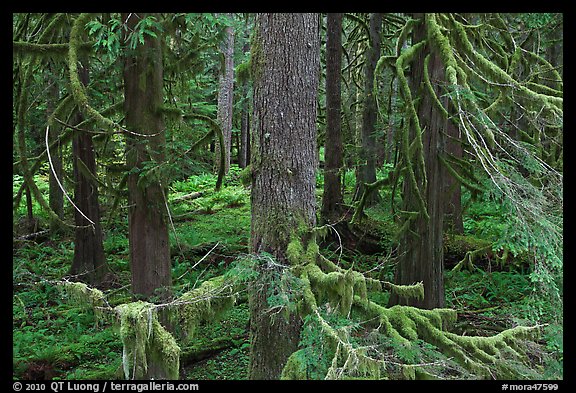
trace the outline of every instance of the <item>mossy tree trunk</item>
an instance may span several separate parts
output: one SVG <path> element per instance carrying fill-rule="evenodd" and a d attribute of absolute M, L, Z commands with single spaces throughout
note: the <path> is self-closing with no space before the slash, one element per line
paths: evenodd
<path fill-rule="evenodd" d="M 172 281 L 168 229 L 166 215 L 166 185 L 161 183 L 163 179 L 160 173 L 160 167 L 145 171 L 144 165 L 154 162 L 157 166 L 164 162 L 165 131 L 162 116 L 159 109 L 163 101 L 163 73 L 161 43 L 160 39 L 144 34 L 144 44 L 138 44 L 134 50 L 127 50 L 124 61 L 125 102 L 124 107 L 126 115 L 125 120 L 127 131 L 127 165 L 130 171 L 128 176 L 129 208 L 129 239 L 132 292 L 147 299 L 156 294 L 162 299 L 168 296 Z M 122 20 L 127 22 L 128 32 L 134 31 L 136 24 L 147 15 L 131 13 L 122 15 Z"/>
<path fill-rule="evenodd" d="M 365 75 L 364 86 L 364 93 L 362 113 L 361 140 L 361 165 L 359 171 L 359 176 L 360 184 L 357 185 L 358 191 L 356 194 L 357 198 L 361 197 L 364 191 L 363 183 L 372 183 L 376 181 L 376 139 L 374 134 L 377 117 L 376 99 L 374 95 L 374 75 L 377 63 L 380 56 L 382 24 L 382 13 L 373 13 L 370 17 L 370 22 L 369 26 L 370 32 L 369 38 L 370 45 L 366 52 L 366 58 L 364 68 Z M 371 193 L 367 198 L 365 203 L 368 207 L 380 201 L 380 197 L 377 190 Z"/>
<path fill-rule="evenodd" d="M 258 14 L 256 18 L 252 49 L 252 68 L 254 95 L 254 105 L 251 130 L 253 138 L 251 163 L 253 176 L 251 198 L 252 204 L 251 247 L 254 254 L 261 256 L 260 277 L 250 297 L 251 336 L 252 340 L 249 375 L 251 379 L 278 379 L 289 356 L 298 349 L 299 336 L 302 322 L 299 316 L 272 310 L 267 299 L 276 289 L 275 284 L 290 264 L 286 251 L 290 241 L 315 225 L 315 175 L 317 164 L 316 136 L 317 94 L 319 79 L 319 17 L 315 14 Z"/>
<path fill-rule="evenodd" d="M 428 66 L 430 81 L 438 97 L 444 95 L 440 87 L 445 79 L 443 65 L 438 54 L 427 46 L 416 55 L 411 67 L 412 71 L 410 83 L 413 97 L 419 102 L 415 103 L 421 130 L 424 130 L 422 137 L 423 149 L 417 153 L 423 155 L 424 168 L 417 164 L 417 157 L 412 158 L 417 184 L 427 209 L 429 220 L 420 212 L 416 218 L 412 219 L 401 237 L 399 251 L 400 259 L 397 266 L 395 283 L 405 285 L 423 281 L 424 289 L 424 298 L 401 299 L 396 295 L 391 296 L 389 305 L 404 304 L 428 309 L 444 307 L 443 254 L 443 229 L 445 200 L 444 196 L 445 172 L 440 163 L 439 156 L 445 149 L 445 137 L 447 120 L 440 111 L 424 84 L 424 63 L 426 56 L 430 55 Z M 403 211 L 417 213 L 420 209 L 416 194 L 408 179 L 404 180 Z M 426 38 L 426 28 L 423 21 L 413 30 L 413 42 L 420 42 Z M 413 121 L 409 131 L 410 140 L 416 137 Z"/>
<path fill-rule="evenodd" d="M 51 145 L 55 142 L 55 146 L 51 149 L 52 169 L 49 173 L 49 205 L 58 218 L 63 219 L 64 211 L 64 195 L 62 190 L 57 183 L 56 176 L 60 179 L 63 179 L 62 147 L 59 141 L 59 133 L 52 130 L 49 134 L 49 144 Z M 49 62 L 47 66 L 47 81 L 49 85 L 48 89 L 47 108 L 46 113 L 48 120 L 53 113 L 59 98 L 59 88 L 57 76 L 53 75 L 54 71 L 53 63 Z M 53 218 L 50 223 L 51 232 L 57 230 L 62 224 Z M 61 127 L 57 127 L 57 131 L 61 131 Z"/>
<path fill-rule="evenodd" d="M 224 60 L 219 75 L 218 112 L 218 118 L 224 137 L 225 163 L 225 174 L 229 171 L 230 164 L 231 138 L 233 107 L 234 64 L 234 30 L 232 26 L 225 27 L 224 40 L 221 50 Z M 219 159 L 221 146 L 217 138 L 215 143 L 216 152 L 215 156 L 216 168 L 218 170 L 220 163 Z M 232 14 L 225 14 L 228 19 L 232 22 Z"/>
<path fill-rule="evenodd" d="M 341 127 L 341 75 L 342 49 L 342 13 L 327 13 L 326 70 L 326 132 L 324 178 L 324 186 L 321 213 L 322 219 L 327 222 L 332 223 L 340 219 L 343 200 L 341 185 L 341 171 L 343 163 L 343 151 Z"/>
<path fill-rule="evenodd" d="M 94 285 L 98 285 L 108 271 L 108 267 L 104 253 L 102 231 L 100 223 L 100 208 L 98 199 L 99 195 L 97 184 L 92 180 L 96 175 L 96 164 L 94 147 L 91 133 L 75 129 L 72 144 L 73 165 L 75 184 L 74 202 L 78 208 L 74 210 L 75 226 L 74 255 L 70 274 L 76 276 L 75 280 L 84 282 Z M 89 80 L 89 72 L 87 66 L 81 65 L 78 69 L 81 82 L 86 86 Z M 75 124 L 80 124 L 85 117 L 78 111 L 75 115 Z"/>

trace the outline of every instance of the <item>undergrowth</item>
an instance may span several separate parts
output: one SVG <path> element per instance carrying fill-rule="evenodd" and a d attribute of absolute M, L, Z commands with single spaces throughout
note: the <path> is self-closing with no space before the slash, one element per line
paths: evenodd
<path fill-rule="evenodd" d="M 73 255 L 73 235 L 65 232 L 37 243 L 33 241 L 15 241 L 13 248 L 13 379 L 122 379 L 122 345 L 117 327 L 105 321 L 98 321 L 92 312 L 64 301 L 54 282 L 67 274 Z M 215 176 L 211 174 L 199 175 L 172 183 L 169 195 L 172 223 L 170 231 L 174 289 L 175 295 L 181 294 L 203 281 L 226 272 L 236 257 L 248 252 L 250 235 L 250 191 L 240 184 L 238 168 L 233 166 L 225 187 L 219 192 L 214 191 Z M 545 379 L 563 379 L 563 325 L 554 306 L 536 293 L 529 271 L 508 270 L 490 271 L 478 269 L 474 271 L 446 272 L 446 306 L 454 309 L 460 314 L 455 326 L 462 333 L 492 335 L 497 331 L 537 320 L 545 325 L 539 347 L 532 350 L 533 356 L 539 356 L 538 377 Z M 249 349 L 249 316 L 247 304 L 244 299 L 223 315 L 219 322 L 200 327 L 193 343 L 181 348 L 192 361 L 181 363 L 180 377 L 184 379 L 246 379 Z M 429 374 L 448 378 L 452 375 L 463 375 L 464 371 L 430 344 L 421 341 L 408 348 L 390 338 L 373 335 L 372 340 L 388 363 L 388 378 L 405 379 L 407 370 L 402 364 L 429 363 Z M 111 270 L 117 275 L 118 285 L 105 291 L 108 300 L 114 306 L 130 299 L 128 288 L 130 278 L 127 233 L 127 221 L 119 214 L 106 222 L 104 248 Z M 502 217 L 502 208 L 489 201 L 470 202 L 464 220 L 466 234 L 495 242 L 506 224 Z M 353 268 L 375 278 L 392 281 L 394 259 L 389 252 L 379 255 L 361 255 L 351 250 L 339 250 L 333 247 L 322 252 L 345 269 Z M 396 227 L 390 211 L 391 191 L 382 189 L 383 205 L 365 210 L 387 249 L 393 246 Z M 310 377 L 319 376 L 328 367 L 322 355 L 323 344 L 308 321 L 303 331 L 302 340 L 310 352 L 305 355 L 317 362 L 310 367 Z M 333 325 L 351 330 L 351 340 L 366 336 L 362 321 L 351 319 L 329 320 Z M 388 292 L 370 292 L 367 298 L 385 307 L 388 300 Z M 15 213 L 14 226 L 26 213 L 21 206 Z M 199 197 L 177 201 L 179 197 L 196 192 L 202 193 Z M 36 179 L 42 190 L 48 191 L 41 176 Z M 44 220 L 43 213 L 35 206 L 34 213 Z M 348 172 L 344 181 L 351 183 L 354 177 Z M 22 179 L 14 178 L 15 193 Z M 335 317 L 325 313 L 326 320 Z M 323 179 L 318 176 L 319 189 Z M 347 184 L 347 191 L 354 188 Z"/>

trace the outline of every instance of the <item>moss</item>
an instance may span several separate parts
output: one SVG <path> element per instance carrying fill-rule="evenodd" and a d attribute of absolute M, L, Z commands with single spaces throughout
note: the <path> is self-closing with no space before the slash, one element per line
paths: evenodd
<path fill-rule="evenodd" d="M 152 360 L 156 363 L 161 364 L 167 379 L 176 380 L 179 378 L 180 348 L 173 337 L 157 320 L 153 320 L 153 330 L 151 350 L 151 354 Z"/>
<path fill-rule="evenodd" d="M 540 104 L 546 109 L 555 113 L 562 111 L 563 102 L 563 98 L 537 93 L 522 85 L 498 66 L 487 59 L 481 54 L 474 49 L 467 36 L 464 26 L 452 18 L 452 24 L 456 36 L 466 53 L 471 57 L 477 67 L 487 76 L 499 83 L 505 84 L 509 84 L 536 102 Z"/>
<path fill-rule="evenodd" d="M 80 46 L 80 37 L 85 26 L 88 21 L 93 15 L 89 13 L 83 13 L 78 16 L 74 22 L 70 34 L 68 57 L 68 68 L 71 91 L 74 99 L 81 111 L 88 117 L 93 117 L 104 129 L 112 130 L 123 129 L 118 124 L 103 116 L 97 111 L 89 105 L 85 90 L 80 81 L 78 74 L 78 53 Z"/>
<path fill-rule="evenodd" d="M 251 60 L 250 58 L 247 62 L 241 63 L 237 65 L 236 70 L 236 79 L 238 83 L 238 84 L 242 84 L 246 83 L 250 80 L 251 76 L 250 70 L 251 68 Z"/>
<path fill-rule="evenodd" d="M 404 99 L 407 110 L 407 114 L 408 120 L 402 130 L 402 145 L 403 159 L 405 160 L 408 173 L 409 182 L 414 192 L 421 213 L 425 220 L 429 221 L 429 216 L 426 205 L 416 179 L 416 176 L 412 159 L 413 154 L 417 154 L 417 159 L 425 189 L 426 178 L 423 152 L 422 131 L 410 89 L 408 85 L 408 81 L 404 73 L 404 68 L 426 44 L 424 40 L 406 50 L 398 58 L 396 62 L 396 67 L 397 77 L 399 81 L 400 91 Z M 409 138 L 410 124 L 414 129 L 414 146 L 415 150 L 412 153 Z"/>
<path fill-rule="evenodd" d="M 432 46 L 436 48 L 443 62 L 447 68 L 450 67 L 455 71 L 457 67 L 457 63 L 452 50 L 449 39 L 442 33 L 440 26 L 437 22 L 435 14 L 427 13 L 425 17 L 427 37 Z M 449 76 L 448 81 L 455 86 L 458 82 Z"/>
<path fill-rule="evenodd" d="M 248 187 L 251 186 L 253 177 L 251 165 L 248 165 L 240 172 L 239 177 L 240 182 L 244 187 Z"/>
<path fill-rule="evenodd" d="M 126 379 L 140 379 L 145 377 L 178 379 L 179 367 L 179 357 L 180 349 L 173 337 L 163 328 L 158 319 L 155 305 L 141 301 L 120 305 L 115 308 L 120 317 L 120 335 L 123 345 L 123 366 Z M 151 370 L 153 375 L 148 375 Z"/>
<path fill-rule="evenodd" d="M 107 303 L 105 299 L 103 292 L 95 288 L 90 288 L 87 284 L 80 282 L 73 282 L 65 281 L 58 284 L 63 287 L 68 296 L 74 301 L 80 304 L 87 305 L 91 307 L 104 307 Z"/>
<path fill-rule="evenodd" d="M 304 380 L 308 379 L 307 372 L 307 368 L 305 354 L 305 349 L 300 349 L 292 354 L 288 359 L 287 362 L 282 371 L 280 379 L 283 380 Z"/>
<path fill-rule="evenodd" d="M 180 296 L 171 308 L 188 340 L 194 337 L 197 327 L 204 322 L 211 322 L 235 304 L 235 281 L 225 276 L 219 276 L 204 282 L 197 288 L 187 292 Z"/>
<path fill-rule="evenodd" d="M 286 250 L 286 254 L 291 265 L 297 265 L 303 263 L 303 259 L 304 251 L 303 246 L 301 240 L 297 236 L 293 235 L 290 242 L 288 244 Z"/>
<path fill-rule="evenodd" d="M 415 298 L 421 300 L 424 298 L 424 287 L 422 282 L 410 285 L 399 285 L 388 283 L 390 289 L 401 298 L 406 299 Z"/>
<path fill-rule="evenodd" d="M 424 64 L 424 74 L 423 72 L 424 79 L 424 83 L 430 96 L 431 96 L 437 108 L 446 120 L 450 116 L 440 101 L 434 90 L 434 89 L 430 81 L 428 66 L 430 58 L 430 53 L 425 57 Z M 448 80 L 454 77 L 451 74 L 450 76 L 447 75 Z M 453 68 L 449 71 L 454 71 Z"/>

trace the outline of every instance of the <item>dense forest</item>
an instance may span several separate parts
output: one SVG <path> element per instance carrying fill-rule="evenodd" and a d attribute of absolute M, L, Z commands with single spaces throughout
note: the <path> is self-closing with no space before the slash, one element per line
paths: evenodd
<path fill-rule="evenodd" d="M 13 17 L 13 374 L 13 380 L 100 380 L 123 379 L 217 380 L 324 379 L 563 380 L 563 13 L 330 13 L 326 14 L 174 13 L 16 13 Z"/>

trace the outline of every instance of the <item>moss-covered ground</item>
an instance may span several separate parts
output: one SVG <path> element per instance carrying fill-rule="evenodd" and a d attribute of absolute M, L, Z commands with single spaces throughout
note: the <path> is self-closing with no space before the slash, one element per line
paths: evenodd
<path fill-rule="evenodd" d="M 98 320 L 92 311 L 66 299 L 54 283 L 66 274 L 73 256 L 73 233 L 64 233 L 34 240 L 19 240 L 13 242 L 13 379 L 123 379 L 121 334 L 119 328 L 111 320 Z M 446 306 L 458 311 L 458 319 L 454 325 L 454 333 L 469 335 L 493 335 L 507 328 L 536 321 L 546 324 L 541 340 L 529 352 L 533 357 L 540 378 L 559 379 L 563 378 L 563 331 L 562 320 L 549 304 L 534 297 L 529 265 L 519 253 L 504 264 L 498 264 L 492 252 L 477 256 L 474 270 L 449 271 L 457 262 L 465 257 L 465 253 L 494 240 L 490 237 L 502 226 L 497 206 L 479 202 L 470 206 L 464 218 L 466 234 L 459 238 L 451 237 L 446 243 Z M 170 203 L 174 227 L 170 234 L 175 295 L 182 294 L 209 278 L 224 273 L 235 259 L 248 252 L 250 233 L 250 209 L 249 192 L 233 175 L 221 192 L 214 192 L 215 175 L 200 175 L 172 184 L 170 200 L 195 192 L 202 192 L 202 196 Z M 180 379 L 213 380 L 247 379 L 249 347 L 249 315 L 246 298 L 240 297 L 234 307 L 222 314 L 216 323 L 199 325 L 193 342 L 181 343 Z M 365 256 L 356 250 L 339 250 L 333 245 L 322 253 L 344 268 L 353 267 L 371 277 L 392 282 L 395 225 L 389 209 L 390 190 L 383 189 L 381 193 L 386 203 L 366 210 L 371 231 L 379 234 L 383 252 Z M 117 212 L 114 219 L 104 222 L 105 234 L 104 247 L 113 275 L 102 289 L 111 307 L 130 300 L 129 283 L 127 223 Z M 369 292 L 367 298 L 385 307 L 388 299 L 388 292 Z M 415 356 L 391 345 L 387 348 L 396 354 L 392 358 L 399 362 Z M 15 229 L 25 213 L 20 210 L 14 216 Z M 432 353 L 433 349 L 421 342 L 421 353 Z M 41 223 L 45 218 L 40 210 L 34 210 Z"/>

